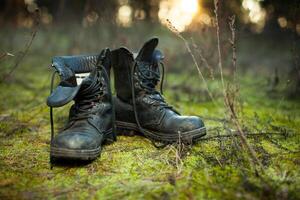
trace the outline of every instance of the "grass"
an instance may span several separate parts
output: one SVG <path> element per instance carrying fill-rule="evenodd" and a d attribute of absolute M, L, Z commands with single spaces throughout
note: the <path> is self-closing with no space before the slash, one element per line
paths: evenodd
<path fill-rule="evenodd" d="M 193 146 L 186 146 L 178 153 L 178 146 L 168 146 L 162 149 L 156 149 L 148 139 L 137 136 L 131 137 L 120 136 L 115 143 L 105 146 L 100 158 L 87 165 L 54 166 L 51 171 L 49 163 L 49 150 L 50 130 L 48 109 L 45 102 L 49 89 L 51 71 L 48 67 L 52 56 L 58 55 L 88 52 L 98 52 L 100 48 L 126 43 L 136 49 L 146 38 L 138 37 L 133 41 L 126 34 L 135 32 L 130 29 L 124 30 L 115 38 L 111 38 L 106 31 L 94 32 L 87 30 L 74 36 L 62 30 L 40 30 L 37 35 L 30 51 L 10 80 L 0 84 L 0 199 L 137 199 L 297 199 L 300 188 L 300 154 L 299 150 L 300 138 L 300 102 L 285 99 L 280 86 L 277 92 L 271 94 L 267 91 L 268 86 L 265 75 L 258 76 L 258 72 L 244 73 L 238 77 L 241 83 L 241 107 L 240 117 L 245 133 L 258 135 L 248 137 L 248 141 L 255 151 L 265 170 L 266 174 L 258 176 L 252 167 L 238 137 L 215 138 L 201 141 Z M 202 116 L 209 131 L 207 137 L 234 133 L 234 126 L 227 120 L 223 104 L 220 80 L 208 80 L 208 86 L 217 102 L 217 107 L 211 102 L 199 77 L 183 47 L 182 43 L 164 30 L 157 28 L 146 33 L 161 36 L 162 46 L 168 57 L 179 59 L 179 63 L 166 59 L 168 73 L 165 90 L 166 100 L 184 114 Z M 27 39 L 26 30 L 19 30 L 13 33 L 6 28 L 1 34 L 1 50 L 16 54 L 16 49 Z M 63 126 L 67 118 L 69 106 L 55 110 L 56 128 Z M 0 62 L 2 75 L 13 65 L 14 57 L 8 57 Z M 183 63 L 188 67 L 184 70 L 180 69 Z M 173 51 L 181 45 L 182 50 Z M 138 27 L 135 31 L 146 31 Z"/>

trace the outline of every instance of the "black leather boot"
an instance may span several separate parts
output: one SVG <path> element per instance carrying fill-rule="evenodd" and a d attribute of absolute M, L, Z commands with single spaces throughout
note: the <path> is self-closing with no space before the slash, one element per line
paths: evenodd
<path fill-rule="evenodd" d="M 125 48 L 122 48 L 112 51 L 113 59 L 113 67 L 115 78 L 115 82 L 116 96 L 115 101 L 116 119 L 116 123 L 118 134 L 125 134 L 130 132 L 141 133 L 148 138 L 154 141 L 159 141 L 165 143 L 172 143 L 180 141 L 186 143 L 192 143 L 207 133 L 203 122 L 199 117 L 193 116 L 182 116 L 174 109 L 166 103 L 161 93 L 156 90 L 156 86 L 160 80 L 160 74 L 159 65 L 163 66 L 162 62 L 163 56 L 161 52 L 155 49 L 158 44 L 158 39 L 154 38 L 145 43 L 135 59 L 130 51 Z M 163 79 L 162 77 L 161 86 L 161 90 Z M 164 78 L 164 70 L 163 73 Z"/>
<path fill-rule="evenodd" d="M 52 130 L 50 152 L 50 157 L 52 161 L 56 159 L 92 160 L 100 156 L 102 144 L 106 141 L 111 142 L 116 139 L 113 126 L 114 114 L 110 85 L 109 74 L 111 62 L 111 55 L 110 50 L 106 49 L 101 52 L 99 56 L 73 56 L 55 57 L 53 60 L 53 65 L 61 76 L 61 82 L 57 88 L 51 94 L 48 98 L 47 103 L 51 108 L 51 120 Z M 55 137 L 53 135 L 53 130 L 52 107 L 60 107 L 72 100 L 76 101 L 70 110 L 69 119 L 68 123 L 62 132 Z M 76 79 L 76 75 L 82 76 L 89 71 L 91 73 L 83 80 L 81 84 L 77 84 Z"/>

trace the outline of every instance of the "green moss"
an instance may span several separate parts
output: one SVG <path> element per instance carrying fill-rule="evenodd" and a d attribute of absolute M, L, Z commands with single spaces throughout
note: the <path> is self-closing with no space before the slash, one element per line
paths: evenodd
<path fill-rule="evenodd" d="M 231 199 L 239 198 L 244 199 L 273 199 L 282 197 L 286 195 L 291 199 L 299 198 L 296 193 L 300 188 L 299 168 L 300 162 L 299 148 L 300 140 L 300 103 L 282 98 L 270 98 L 266 92 L 263 78 L 247 74 L 240 77 L 241 83 L 241 106 L 240 119 L 245 132 L 258 133 L 263 133 L 248 140 L 262 163 L 266 173 L 259 178 L 255 173 L 248 154 L 244 150 L 238 137 L 232 138 L 213 139 L 199 142 L 192 147 L 185 147 L 179 160 L 176 156 L 176 146 L 168 146 L 162 149 L 156 149 L 148 139 L 137 136 L 133 137 L 118 137 L 118 141 L 110 145 L 105 146 L 100 158 L 89 164 L 81 166 L 56 166 L 51 170 L 49 164 L 49 142 L 50 136 L 49 115 L 45 100 L 49 92 L 50 71 L 45 67 L 49 65 L 51 55 L 55 53 L 68 52 L 72 47 L 72 41 L 65 35 L 55 32 L 48 38 L 42 32 L 31 50 L 36 53 L 43 47 L 48 48 L 37 56 L 32 54 L 28 55 L 10 82 L 0 84 L 0 199 L 19 199 L 25 198 L 46 199 L 85 199 L 89 198 L 102 199 Z M 208 136 L 217 135 L 216 127 L 220 134 L 228 134 L 236 127 L 228 119 L 223 103 L 219 80 L 208 80 L 209 87 L 215 98 L 215 104 L 210 101 L 197 74 L 174 74 L 168 75 L 165 93 L 166 99 L 183 114 L 202 116 L 208 129 Z M 63 108 L 55 109 L 55 115 L 56 129 L 63 126 L 68 114 L 69 105 Z M 86 43 L 82 51 L 94 51 L 94 47 L 90 47 Z M 53 48 L 44 44 L 56 41 L 58 47 Z M 1 63 L 1 67 L 11 64 L 9 60 Z"/>

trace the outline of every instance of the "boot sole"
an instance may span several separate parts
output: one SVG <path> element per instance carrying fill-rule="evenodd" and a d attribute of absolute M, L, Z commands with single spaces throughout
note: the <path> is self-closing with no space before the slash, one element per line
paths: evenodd
<path fill-rule="evenodd" d="M 117 133 L 117 135 L 123 135 L 128 136 L 141 135 L 147 137 L 156 141 L 170 143 L 174 143 L 179 141 L 179 135 L 171 135 L 166 133 L 160 132 L 156 132 L 151 130 L 145 129 L 148 133 L 144 133 L 140 131 L 137 125 L 138 124 L 120 121 L 116 121 Z M 201 127 L 201 128 L 186 132 L 181 133 L 181 137 L 180 138 L 181 142 L 188 144 L 189 144 L 193 143 L 197 141 L 202 137 L 206 135 L 206 129 L 205 127 Z"/>
<path fill-rule="evenodd" d="M 78 150 L 62 148 L 52 147 L 50 149 L 50 156 L 51 160 L 54 159 L 67 159 L 82 160 L 86 161 L 95 159 L 100 155 L 101 151 L 101 147 L 95 149 L 87 150 Z"/>

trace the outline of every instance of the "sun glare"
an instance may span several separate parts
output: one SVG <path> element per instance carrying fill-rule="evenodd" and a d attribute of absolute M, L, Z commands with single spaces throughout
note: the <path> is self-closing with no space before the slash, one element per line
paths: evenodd
<path fill-rule="evenodd" d="M 199 9 L 198 0 L 164 0 L 160 2 L 159 11 L 158 15 L 160 20 L 163 24 L 167 24 L 166 20 L 169 20 L 176 29 L 181 32 L 185 30 L 188 25 L 190 25 L 193 19 L 197 13 Z"/>
<path fill-rule="evenodd" d="M 131 14 L 132 16 L 132 11 L 131 7 L 127 5 L 125 5 L 121 6 L 118 10 L 117 17 L 117 23 L 125 27 L 129 27 L 131 25 L 132 21 Z"/>
<path fill-rule="evenodd" d="M 264 25 L 265 24 L 266 12 L 260 5 L 259 2 L 261 0 L 243 0 L 242 5 L 245 10 L 248 11 L 248 18 L 250 22 L 256 24 L 257 26 L 262 28 Z"/>

